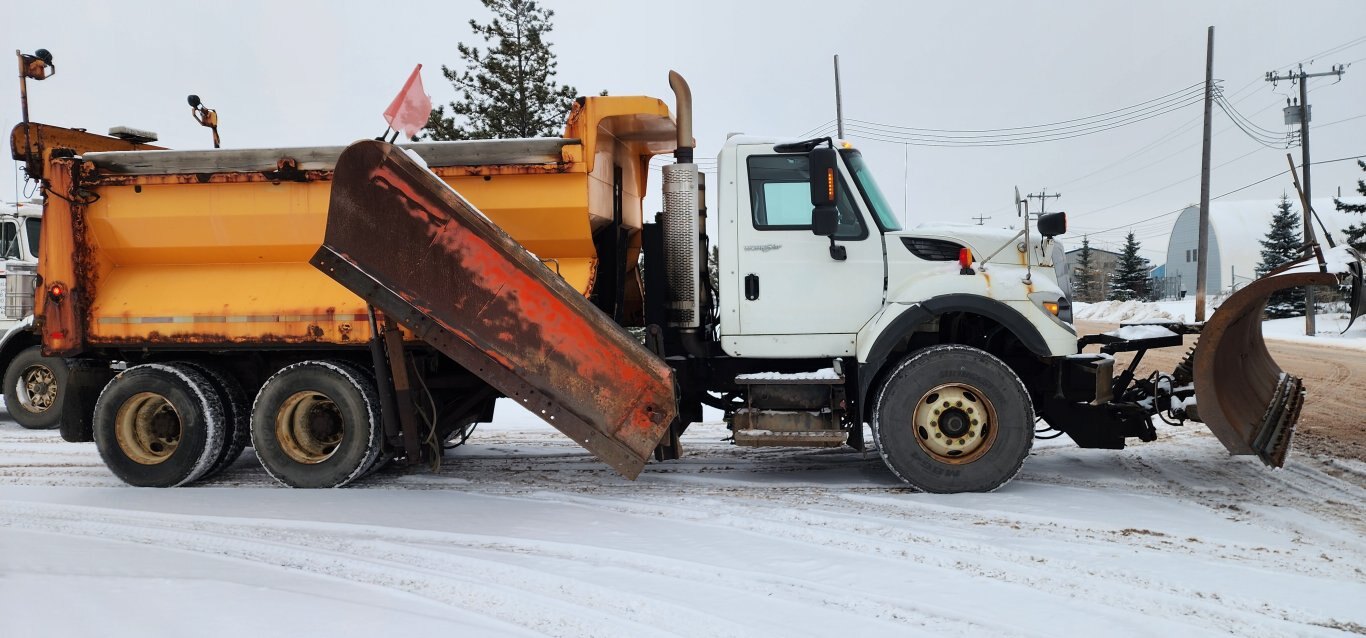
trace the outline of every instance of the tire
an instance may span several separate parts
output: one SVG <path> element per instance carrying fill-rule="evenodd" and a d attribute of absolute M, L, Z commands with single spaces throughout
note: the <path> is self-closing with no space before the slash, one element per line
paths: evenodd
<path fill-rule="evenodd" d="M 93 432 L 96 446 L 107 467 L 127 484 L 143 487 L 173 487 L 187 484 L 205 475 L 222 453 L 226 424 L 223 408 L 211 382 L 194 368 L 175 364 L 146 364 L 130 368 L 119 374 L 105 386 L 94 407 Z"/>
<path fill-rule="evenodd" d="M 3 376 L 5 405 L 9 414 L 20 426 L 29 429 L 50 429 L 60 425 L 60 394 L 67 385 L 69 375 L 67 363 L 62 358 L 43 357 L 40 346 L 35 345 L 21 351 L 12 359 Z"/>
<path fill-rule="evenodd" d="M 979 349 L 958 345 L 939 345 L 910 354 L 885 377 L 874 404 L 872 429 L 878 449 L 886 465 L 902 480 L 922 491 L 936 493 L 987 492 L 998 488 L 1016 475 L 1033 445 L 1034 408 L 1026 388 L 1014 371 L 997 357 Z"/>
<path fill-rule="evenodd" d="M 359 370 L 347 364 L 328 361 L 307 361 L 287 366 L 267 380 L 255 399 L 251 422 L 251 440 L 260 463 L 272 477 L 284 485 L 301 488 L 322 488 L 341 487 L 365 475 L 375 464 L 380 455 L 382 439 L 377 392 L 373 382 Z"/>
<path fill-rule="evenodd" d="M 174 365 L 184 366 L 194 369 L 209 380 L 223 407 L 225 429 L 222 451 L 215 461 L 200 479 L 205 479 L 215 476 L 232 465 L 240 456 L 250 441 L 250 427 L 251 403 L 239 381 L 220 366 L 197 362 L 178 362 Z"/>

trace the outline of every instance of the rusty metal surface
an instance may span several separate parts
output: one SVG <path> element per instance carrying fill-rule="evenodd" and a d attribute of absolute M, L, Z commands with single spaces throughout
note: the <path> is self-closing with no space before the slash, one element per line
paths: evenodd
<path fill-rule="evenodd" d="M 1231 295 L 1205 324 L 1194 354 L 1193 377 L 1200 418 L 1233 455 L 1257 455 L 1266 465 L 1283 466 L 1303 399 L 1302 381 L 1279 368 L 1268 351 L 1262 333 L 1263 313 L 1269 297 L 1279 290 L 1304 286 L 1336 286 L 1340 281 L 1338 275 L 1316 272 L 1283 272 L 1258 279 Z"/>
<path fill-rule="evenodd" d="M 37 269 L 42 285 L 35 291 L 34 324 L 42 337 L 45 356 L 73 356 L 80 353 L 84 345 L 88 323 L 88 301 L 96 283 L 90 272 L 88 251 L 84 243 L 85 228 L 84 207 L 77 195 L 78 169 L 76 160 L 61 159 L 52 161 L 47 186 L 43 230 L 40 236 L 39 264 Z M 55 285 L 65 292 L 59 297 L 49 293 Z"/>
<path fill-rule="evenodd" d="M 311 263 L 439 350 L 570 437 L 628 478 L 636 477 L 677 414 L 671 370 L 564 281 L 428 171 L 408 158 L 400 148 L 369 140 L 352 145 L 338 159 L 323 243 Z"/>
<path fill-rule="evenodd" d="M 122 139 L 91 133 L 86 131 L 32 122 L 26 125 L 21 123 L 12 129 L 10 143 L 12 159 L 25 161 L 25 169 L 29 176 L 35 179 L 44 177 L 44 169 L 52 150 L 59 148 L 72 149 L 77 155 L 95 151 L 140 151 L 162 149 L 157 146 L 130 142 Z"/>

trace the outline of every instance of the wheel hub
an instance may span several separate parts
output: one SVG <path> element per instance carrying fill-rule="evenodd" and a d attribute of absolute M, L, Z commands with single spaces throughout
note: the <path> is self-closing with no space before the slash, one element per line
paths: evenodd
<path fill-rule="evenodd" d="M 915 437 L 921 447 L 939 461 L 951 464 L 967 463 L 979 458 L 989 450 L 996 437 L 995 409 L 982 392 L 968 384 L 954 383 L 937 386 L 925 394 L 917 404 L 913 418 Z"/>
<path fill-rule="evenodd" d="M 162 395 L 150 392 L 143 392 L 132 396 L 120 406 L 115 416 L 115 438 L 119 447 L 128 458 L 142 465 L 155 465 L 163 462 L 172 456 L 178 447 L 183 431 L 181 419 L 168 399 Z"/>
<path fill-rule="evenodd" d="M 276 435 L 283 451 L 294 461 L 306 464 L 316 464 L 325 461 L 335 453 L 344 438 L 344 421 L 339 407 L 327 396 L 312 390 L 293 394 L 285 401 L 277 414 L 276 423 Z"/>
<path fill-rule="evenodd" d="M 46 366 L 34 365 L 25 369 L 20 375 L 16 387 L 16 396 L 24 408 L 30 412 L 41 413 L 46 411 L 56 404 L 58 387 L 53 371 Z"/>

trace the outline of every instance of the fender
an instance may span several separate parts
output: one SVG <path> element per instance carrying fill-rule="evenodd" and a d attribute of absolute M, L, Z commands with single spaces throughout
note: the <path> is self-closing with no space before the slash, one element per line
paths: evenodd
<path fill-rule="evenodd" d="M 41 341 L 37 334 L 32 331 L 32 327 L 34 319 L 33 315 L 28 315 L 9 328 L 0 339 L 0 373 L 2 375 L 9 362 L 19 351 L 32 345 L 39 345 Z"/>
<path fill-rule="evenodd" d="M 1044 338 L 1037 328 L 1015 309 L 999 301 L 978 295 L 951 294 L 938 296 L 912 305 L 891 321 L 875 340 L 866 361 L 859 364 L 858 385 L 860 406 L 866 406 L 866 400 L 873 380 L 884 366 L 896 345 L 918 327 L 936 317 L 949 312 L 968 312 L 992 319 L 1006 328 L 1031 352 L 1041 357 L 1053 356 Z"/>

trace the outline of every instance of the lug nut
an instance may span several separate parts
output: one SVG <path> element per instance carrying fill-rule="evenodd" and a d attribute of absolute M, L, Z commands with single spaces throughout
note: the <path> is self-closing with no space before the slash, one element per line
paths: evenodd
<path fill-rule="evenodd" d="M 962 407 L 963 404 L 961 400 L 955 402 L 957 407 Z"/>
<path fill-rule="evenodd" d="M 951 403 L 947 401 L 943 402 L 943 407 L 946 408 L 947 408 L 951 407 Z"/>

